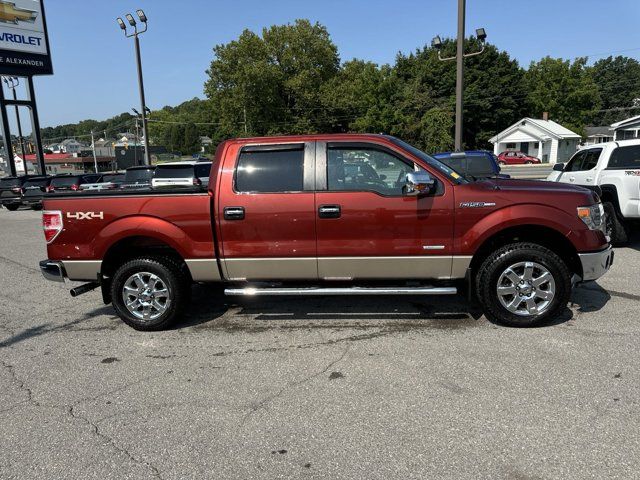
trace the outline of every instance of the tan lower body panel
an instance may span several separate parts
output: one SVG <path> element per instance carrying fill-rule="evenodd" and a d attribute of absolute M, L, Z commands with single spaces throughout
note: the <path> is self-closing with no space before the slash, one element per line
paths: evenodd
<path fill-rule="evenodd" d="M 437 256 L 352 257 L 288 258 L 245 258 L 227 259 L 222 262 L 230 281 L 258 280 L 314 280 L 319 278 L 327 280 L 376 279 L 438 279 L 443 280 L 463 278 L 471 261 L 471 256 Z"/>
<path fill-rule="evenodd" d="M 217 282 L 221 281 L 218 265 L 216 259 L 187 259 L 185 262 L 189 269 L 192 279 L 197 282 L 205 282 L 209 281 L 213 282 Z"/>
<path fill-rule="evenodd" d="M 229 280 L 233 281 L 256 280 L 291 280 L 295 279 L 306 280 L 310 280 L 317 279 L 317 259 L 312 257 L 305 258 L 243 258 L 225 259 L 224 262 Z"/>
<path fill-rule="evenodd" d="M 84 260 L 80 261 L 62 261 L 67 276 L 70 280 L 77 281 L 96 281 L 101 268 L 102 261 Z"/>
<path fill-rule="evenodd" d="M 395 256 L 393 257 L 324 257 L 318 258 L 318 271 L 320 279 L 424 279 L 428 278 L 435 279 L 450 279 L 452 270 L 452 256 Z"/>

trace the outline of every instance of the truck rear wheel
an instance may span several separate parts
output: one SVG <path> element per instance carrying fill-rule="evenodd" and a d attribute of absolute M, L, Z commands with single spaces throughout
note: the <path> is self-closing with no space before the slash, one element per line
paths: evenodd
<path fill-rule="evenodd" d="M 604 202 L 603 207 L 605 211 L 606 219 L 606 233 L 610 238 L 611 243 L 615 245 L 620 245 L 625 244 L 628 240 L 628 235 L 624 224 L 620 220 L 616 213 L 616 210 L 612 202 Z"/>
<path fill-rule="evenodd" d="M 487 319 L 506 325 L 516 327 L 529 327 L 537 325 L 555 317 L 566 307 L 571 291 L 571 273 L 560 257 L 550 250 L 537 244 L 523 242 L 504 246 L 485 259 L 478 272 L 476 279 L 476 291 Z"/>
<path fill-rule="evenodd" d="M 7 210 L 11 211 L 15 211 L 18 210 L 19 206 L 18 204 L 5 204 L 4 206 Z"/>
<path fill-rule="evenodd" d="M 147 331 L 163 330 L 170 326 L 179 317 L 187 303 L 190 280 L 185 274 L 181 265 L 173 259 L 168 257 L 140 257 L 128 261 L 118 268 L 113 277 L 111 288 L 111 298 L 116 312 L 124 322 L 136 330 Z"/>

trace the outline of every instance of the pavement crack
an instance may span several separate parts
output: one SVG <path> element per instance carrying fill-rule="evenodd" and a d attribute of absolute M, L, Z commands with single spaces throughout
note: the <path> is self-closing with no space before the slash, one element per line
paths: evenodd
<path fill-rule="evenodd" d="M 335 365 L 344 359 L 349 349 L 349 345 L 346 345 L 343 351 L 339 357 L 333 360 L 321 370 L 317 372 L 307 376 L 300 380 L 288 383 L 275 393 L 267 396 L 252 406 L 242 419 L 241 426 L 245 424 L 250 417 L 259 410 L 265 408 L 267 404 L 282 396 L 286 390 L 298 387 L 324 374 Z"/>
<path fill-rule="evenodd" d="M 3 413 L 13 409 L 25 403 L 29 403 L 37 406 L 41 406 L 38 402 L 34 400 L 32 390 L 26 385 L 24 381 L 19 378 L 16 374 L 14 366 L 8 363 L 1 359 L 0 361 L 4 369 L 10 374 L 12 382 L 17 385 L 18 389 L 26 393 L 27 395 L 27 399 L 0 411 L 0 413 Z"/>
<path fill-rule="evenodd" d="M 74 406 L 69 406 L 67 409 L 67 413 L 73 418 L 81 421 L 88 425 L 91 429 L 93 434 L 104 441 L 114 449 L 123 454 L 133 462 L 139 465 L 141 465 L 147 468 L 155 478 L 162 479 L 162 477 L 158 468 L 150 462 L 145 461 L 137 457 L 125 448 L 117 444 L 113 438 L 106 434 L 100 431 L 98 425 L 86 417 L 79 414 L 75 411 Z"/>

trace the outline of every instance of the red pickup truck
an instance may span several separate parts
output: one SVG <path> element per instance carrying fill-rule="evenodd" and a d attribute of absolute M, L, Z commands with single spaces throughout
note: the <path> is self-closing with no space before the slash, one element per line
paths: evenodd
<path fill-rule="evenodd" d="M 597 279 L 612 266 L 613 252 L 604 233 L 604 212 L 596 192 L 564 184 L 506 179 L 491 179 L 472 182 L 432 157 L 394 137 L 379 135 L 339 134 L 237 139 L 221 142 L 216 152 L 207 191 L 128 190 L 48 196 L 44 201 L 43 224 L 49 259 L 39 263 L 44 276 L 52 281 L 79 280 L 91 282 L 71 290 L 73 296 L 101 286 L 103 298 L 129 326 L 141 330 L 159 330 L 175 321 L 188 303 L 192 282 L 220 282 L 228 295 L 421 295 L 466 293 L 470 299 L 479 301 L 489 319 L 512 326 L 528 326 L 550 319 L 566 307 L 573 283 Z"/>

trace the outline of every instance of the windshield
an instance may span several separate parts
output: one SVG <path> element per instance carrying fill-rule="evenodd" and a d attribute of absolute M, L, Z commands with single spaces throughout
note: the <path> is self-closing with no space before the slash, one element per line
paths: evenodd
<path fill-rule="evenodd" d="M 125 176 L 125 182 L 150 181 L 153 176 L 154 172 L 154 168 L 147 169 L 127 169 Z"/>
<path fill-rule="evenodd" d="M 18 178 L 4 178 L 0 180 L 0 186 L 6 188 L 10 187 L 19 186 L 21 185 L 21 180 Z"/>
<path fill-rule="evenodd" d="M 118 182 L 123 180 L 124 178 L 124 174 L 110 174 L 108 175 L 104 175 L 101 182 L 103 183 L 112 182 Z"/>
<path fill-rule="evenodd" d="M 154 178 L 194 178 L 194 166 L 189 164 L 186 165 L 174 165 L 158 166 L 154 174 Z"/>
<path fill-rule="evenodd" d="M 67 187 L 79 183 L 79 177 L 75 176 L 69 176 L 67 177 L 59 177 L 52 179 L 51 184 L 54 187 Z"/>
<path fill-rule="evenodd" d="M 39 179 L 35 179 L 29 180 L 24 184 L 24 188 L 35 187 L 46 186 L 48 179 L 46 178 L 41 178 Z"/>
<path fill-rule="evenodd" d="M 470 182 L 453 169 L 411 145 L 403 141 L 391 136 L 387 136 L 385 137 L 398 146 L 409 152 L 430 166 L 436 169 L 457 184 L 465 184 Z"/>

